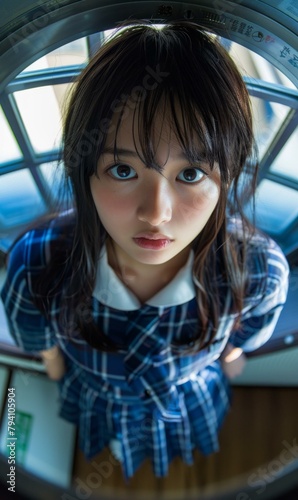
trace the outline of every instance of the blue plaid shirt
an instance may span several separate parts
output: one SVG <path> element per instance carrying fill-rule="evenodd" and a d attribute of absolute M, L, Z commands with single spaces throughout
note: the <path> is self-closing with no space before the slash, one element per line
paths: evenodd
<path fill-rule="evenodd" d="M 59 382 L 61 401 L 61 417 L 77 424 L 79 431 L 79 443 L 87 458 L 91 458 L 116 439 L 120 442 L 125 477 L 131 477 L 146 456 L 151 458 L 156 476 L 164 476 L 173 457 L 178 456 L 191 465 L 195 446 L 205 455 L 218 450 L 218 431 L 229 408 L 230 398 L 229 383 L 221 368 L 220 355 L 228 341 L 246 351 L 257 349 L 270 338 L 286 298 L 288 278 L 288 265 L 279 247 L 270 239 L 257 235 L 251 241 L 248 259 L 250 279 L 250 289 L 244 301 L 240 329 L 233 330 L 235 317 L 232 312 L 231 295 L 227 285 L 222 289 L 222 311 L 216 336 L 210 346 L 196 353 L 191 353 L 192 340 L 199 327 L 199 322 L 192 271 L 193 254 L 191 253 L 187 263 L 167 286 L 144 304 L 140 304 L 137 298 L 117 277 L 108 264 L 105 248 L 99 261 L 95 287 L 90 303 L 94 322 L 121 347 L 114 353 L 100 352 L 89 345 L 75 329 L 71 340 L 61 324 L 60 318 L 62 289 L 51 305 L 50 319 L 46 319 L 33 304 L 32 278 L 46 266 L 51 257 L 51 244 L 59 235 L 60 229 L 53 220 L 47 228 L 31 230 L 19 240 L 10 254 L 7 278 L 1 293 L 11 334 L 16 343 L 25 351 L 36 352 L 50 348 L 58 344 L 64 355 L 67 368 L 65 376 Z M 230 231 L 237 231 L 237 222 L 231 221 Z"/>

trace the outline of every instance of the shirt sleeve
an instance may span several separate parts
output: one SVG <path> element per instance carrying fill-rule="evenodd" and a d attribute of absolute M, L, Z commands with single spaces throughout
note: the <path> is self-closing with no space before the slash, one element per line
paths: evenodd
<path fill-rule="evenodd" d="M 244 352 L 252 351 L 257 349 L 267 342 L 273 334 L 275 327 L 286 300 L 288 290 L 289 268 L 286 258 L 276 243 L 272 239 L 267 239 L 267 246 L 262 245 L 253 247 L 253 263 L 250 270 L 251 278 L 250 292 L 245 301 L 245 306 L 242 312 L 241 322 L 239 328 L 231 334 L 229 341 L 233 346 L 242 348 Z"/>
<path fill-rule="evenodd" d="M 9 256 L 9 260 L 7 274 L 3 289 L 1 291 L 1 297 L 3 302 L 10 334 L 18 346 L 23 350 L 27 352 L 36 352 L 49 349 L 57 343 L 49 321 L 46 318 L 36 306 L 33 300 L 33 292 L 30 285 L 34 267 L 28 264 L 28 255 L 35 253 L 27 250 L 35 246 L 34 252 L 39 244 L 39 253 L 41 250 L 42 238 L 34 242 L 34 233 L 28 233 L 20 239 L 13 248 Z M 40 266 L 37 265 L 35 271 L 41 272 Z"/>

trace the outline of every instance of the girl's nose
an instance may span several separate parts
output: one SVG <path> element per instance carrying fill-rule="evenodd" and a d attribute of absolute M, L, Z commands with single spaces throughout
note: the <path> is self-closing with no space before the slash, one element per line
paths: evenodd
<path fill-rule="evenodd" d="M 158 174 L 159 179 L 154 179 L 154 182 L 146 185 L 143 191 L 141 201 L 140 201 L 137 214 L 140 221 L 146 222 L 153 226 L 158 226 L 170 221 L 172 217 L 172 197 L 169 186 L 167 186 L 167 180 Z"/>

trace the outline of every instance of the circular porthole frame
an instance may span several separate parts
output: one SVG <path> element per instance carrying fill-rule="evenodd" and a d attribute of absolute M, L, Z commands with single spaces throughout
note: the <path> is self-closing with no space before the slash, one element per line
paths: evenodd
<path fill-rule="evenodd" d="M 236 42 L 261 55 L 285 74 L 298 87 L 298 10 L 290 0 L 200 0 L 186 1 L 128 0 L 62 0 L 16 1 L 13 5 L 7 0 L 2 0 L 0 10 L 2 25 L 0 32 L 0 95 L 9 82 L 26 67 L 40 57 L 80 36 L 87 36 L 94 33 L 113 28 L 125 19 L 149 19 L 153 22 L 164 23 L 171 20 L 184 19 L 192 20 L 218 35 Z"/>

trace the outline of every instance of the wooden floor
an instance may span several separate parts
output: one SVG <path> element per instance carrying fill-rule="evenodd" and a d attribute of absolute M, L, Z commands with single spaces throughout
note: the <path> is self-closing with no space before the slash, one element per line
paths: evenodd
<path fill-rule="evenodd" d="M 215 485 L 221 484 L 240 475 L 250 473 L 256 482 L 262 473 L 267 473 L 269 481 L 285 462 L 298 457 L 298 388 L 264 388 L 234 387 L 232 408 L 225 422 L 220 435 L 221 451 L 207 458 L 195 452 L 193 466 L 186 466 L 178 459 L 174 460 L 170 467 L 169 475 L 162 479 L 154 477 L 149 460 L 143 464 L 127 485 L 123 479 L 120 465 L 111 456 L 109 450 L 105 450 L 88 464 L 81 453 L 77 451 L 74 469 L 74 488 L 81 488 L 80 494 L 90 495 L 99 491 L 108 497 L 118 498 L 122 496 L 139 499 L 146 498 L 180 498 L 188 492 L 190 494 L 207 491 Z"/>

